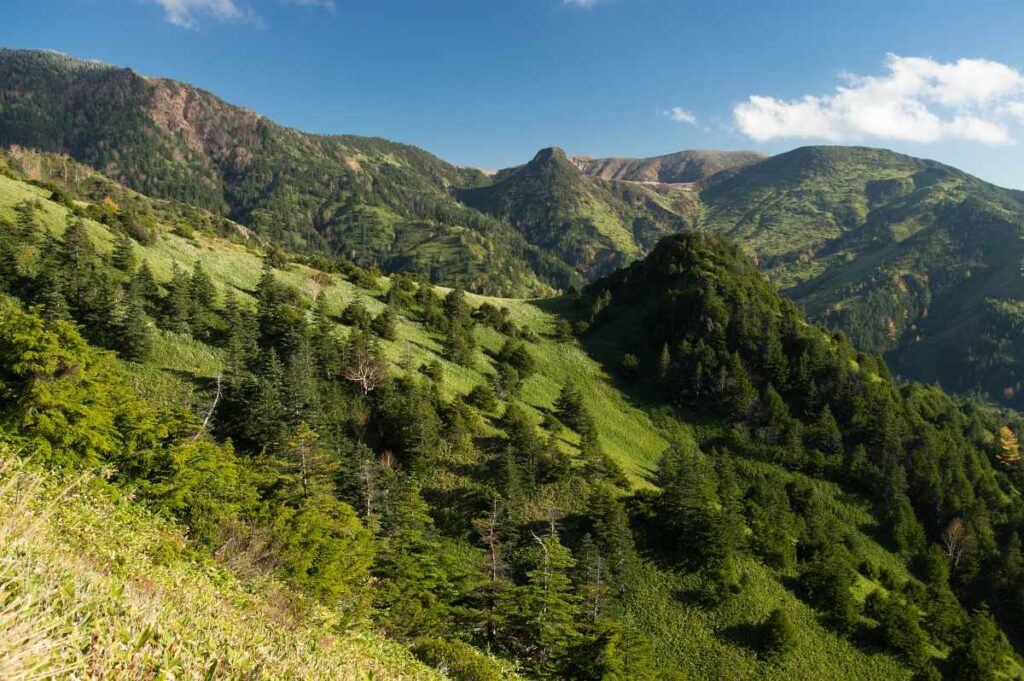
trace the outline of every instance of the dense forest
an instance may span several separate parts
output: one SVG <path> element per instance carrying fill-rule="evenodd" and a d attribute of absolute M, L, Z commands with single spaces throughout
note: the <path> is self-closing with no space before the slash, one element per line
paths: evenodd
<path fill-rule="evenodd" d="M 342 256 L 313 256 L 260 246 L 211 213 L 153 200 L 102 180 L 31 182 L 8 166 L 0 177 L 0 376 L 0 427 L 3 443 L 32 465 L 66 474 L 102 468 L 110 494 L 125 490 L 139 510 L 188 528 L 184 548 L 157 548 L 154 561 L 187 560 L 229 566 L 233 574 L 271 577 L 331 613 L 333 632 L 374 632 L 408 648 L 422 664 L 456 678 L 775 678 L 810 677 L 995 679 L 1020 676 L 1024 579 L 1019 421 L 982 404 L 958 401 L 935 387 L 893 381 L 881 357 L 855 350 L 842 335 L 808 323 L 735 245 L 707 233 L 689 232 L 663 239 L 647 258 L 564 297 L 535 302 L 481 297 L 406 274 L 383 277 Z M 214 651 L 213 674 L 241 676 L 245 667 Z"/>

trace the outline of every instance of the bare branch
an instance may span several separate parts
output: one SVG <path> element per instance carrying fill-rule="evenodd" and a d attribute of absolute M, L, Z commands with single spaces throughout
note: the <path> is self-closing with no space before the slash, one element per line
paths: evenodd
<path fill-rule="evenodd" d="M 206 431 L 209 426 L 212 417 L 222 395 L 222 374 L 218 373 L 216 380 L 216 391 L 214 399 L 199 430 L 196 433 L 191 440 L 191 442 L 197 441 Z"/>

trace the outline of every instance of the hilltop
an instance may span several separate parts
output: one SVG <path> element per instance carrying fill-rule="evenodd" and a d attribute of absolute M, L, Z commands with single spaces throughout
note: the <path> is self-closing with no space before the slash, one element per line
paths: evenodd
<path fill-rule="evenodd" d="M 697 212 L 697 198 L 694 192 L 682 187 L 654 186 L 601 179 L 587 174 L 558 147 L 540 150 L 528 164 L 500 171 L 493 177 L 493 184 L 457 191 L 456 196 L 465 204 L 507 222 L 521 232 L 528 241 L 572 266 L 590 281 L 642 256 L 662 237 L 693 225 Z"/>
<path fill-rule="evenodd" d="M 1022 350 L 1015 312 L 1024 290 L 1020 267 L 1024 253 L 1024 208 L 1019 193 L 996 187 L 949 166 L 878 149 L 847 147 L 810 147 L 798 149 L 724 175 L 701 192 L 704 228 L 728 236 L 756 257 L 759 265 L 811 318 L 843 331 L 857 347 L 885 354 L 894 372 L 915 380 L 938 381 L 951 390 L 977 393 L 1018 406 Z"/>

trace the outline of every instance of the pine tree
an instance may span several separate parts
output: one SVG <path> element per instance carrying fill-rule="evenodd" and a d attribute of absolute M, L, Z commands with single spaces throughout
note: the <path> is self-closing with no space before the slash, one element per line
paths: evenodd
<path fill-rule="evenodd" d="M 513 616 L 520 645 L 533 650 L 527 663 L 533 673 L 546 678 L 558 678 L 562 676 L 568 653 L 580 639 L 577 623 L 580 612 L 578 599 L 573 592 L 569 572 L 575 565 L 571 552 L 559 541 L 552 517 L 548 533 L 543 537 L 533 534 L 533 549 L 531 565 L 526 573 L 527 583 L 518 590 L 517 608 Z"/>
<path fill-rule="evenodd" d="M 136 265 L 136 259 L 133 241 L 128 234 L 122 232 L 117 236 L 112 257 L 112 264 L 119 270 L 129 275 L 134 273 Z"/>
<path fill-rule="evenodd" d="M 503 515 L 498 495 L 492 496 L 490 510 L 483 516 L 474 520 L 473 526 L 485 549 L 482 584 L 478 587 L 475 596 L 477 604 L 477 624 L 484 629 L 484 636 L 488 646 L 493 646 L 503 632 L 507 615 L 501 606 L 509 598 L 513 585 L 506 575 L 505 552 L 503 537 Z"/>
<path fill-rule="evenodd" d="M 554 405 L 555 415 L 562 423 L 577 431 L 583 423 L 585 409 L 582 392 L 573 382 L 567 381 L 562 387 Z"/>
<path fill-rule="evenodd" d="M 164 319 L 168 329 L 179 333 L 189 333 L 191 329 L 190 325 L 193 315 L 193 309 L 191 291 L 191 284 L 189 276 L 175 263 L 173 268 L 171 281 L 167 285 L 168 293 L 164 302 Z"/>
<path fill-rule="evenodd" d="M 203 267 L 201 262 L 197 260 L 193 269 L 188 288 L 193 311 L 200 314 L 213 310 L 216 304 L 217 294 L 216 286 Z"/>
<path fill-rule="evenodd" d="M 964 629 L 962 642 L 949 654 L 947 668 L 947 677 L 956 681 L 992 681 L 1002 677 L 1008 650 L 1004 637 L 987 611 L 982 609 L 974 612 Z"/>
<path fill-rule="evenodd" d="M 672 359 L 668 343 L 664 343 L 659 357 L 657 373 L 659 381 L 664 382 L 667 380 L 671 369 Z"/>
<path fill-rule="evenodd" d="M 851 632 L 857 620 L 857 605 L 852 592 L 855 577 L 848 554 L 843 548 L 831 544 L 805 567 L 802 577 L 802 583 L 816 605 L 826 612 L 829 620 L 840 632 Z"/>
<path fill-rule="evenodd" d="M 730 357 L 728 376 L 730 384 L 728 395 L 726 395 L 730 412 L 735 421 L 744 421 L 748 418 L 753 407 L 757 400 L 757 390 L 750 379 L 749 375 L 738 354 L 734 352 Z"/>
<path fill-rule="evenodd" d="M 378 315 L 373 319 L 370 325 L 370 329 L 381 338 L 387 340 L 395 340 L 397 337 L 397 332 L 395 320 L 395 315 L 391 307 L 387 307 Z"/>
<path fill-rule="evenodd" d="M 152 334 L 142 301 L 137 293 L 129 288 L 123 310 L 116 326 L 116 340 L 118 349 L 121 355 L 129 361 L 140 362 L 147 358 L 152 348 Z"/>
<path fill-rule="evenodd" d="M 142 302 L 147 312 L 151 314 L 155 314 L 159 298 L 159 289 L 154 278 L 151 270 L 147 261 L 143 261 L 141 265 L 134 273 L 129 284 L 132 294 L 137 296 Z"/>
<path fill-rule="evenodd" d="M 382 625 L 393 637 L 406 638 L 432 636 L 444 631 L 450 619 L 448 600 L 452 587 L 439 559 L 441 550 L 427 506 L 420 495 L 419 486 L 412 479 L 405 479 L 391 493 L 382 522 L 383 542 L 373 571 L 378 580 L 377 597 L 378 614 Z"/>
<path fill-rule="evenodd" d="M 930 657 L 927 638 L 920 625 L 919 618 L 915 608 L 894 595 L 888 598 L 879 615 L 879 627 L 882 637 L 891 648 L 905 658 L 912 668 L 923 671 L 930 666 Z"/>
<path fill-rule="evenodd" d="M 781 660 L 787 657 L 799 646 L 799 635 L 789 610 L 784 607 L 779 607 L 772 611 L 764 625 L 763 633 L 765 650 L 770 657 L 777 660 Z"/>
<path fill-rule="evenodd" d="M 304 421 L 298 424 L 291 436 L 285 443 L 277 464 L 284 498 L 293 500 L 300 498 L 306 499 L 321 495 L 331 495 L 334 491 L 333 479 L 339 467 L 339 462 L 325 451 L 320 443 L 318 434 Z"/>

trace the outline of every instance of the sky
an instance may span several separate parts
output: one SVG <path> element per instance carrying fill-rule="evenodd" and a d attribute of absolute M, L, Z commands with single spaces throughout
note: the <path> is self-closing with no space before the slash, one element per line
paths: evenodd
<path fill-rule="evenodd" d="M 451 162 L 491 169 L 523 163 L 541 147 L 560 146 L 570 153 L 597 156 L 651 156 L 690 148 L 747 149 L 776 153 L 807 144 L 854 144 L 883 147 L 948 163 L 1003 186 L 1024 189 L 1024 3 L 1020 0 L 969 3 L 943 0 L 771 0 L 337 0 L 1 0 L 0 47 L 50 49 L 133 68 L 140 73 L 186 81 L 289 126 L 312 132 L 375 135 L 420 146 Z"/>

